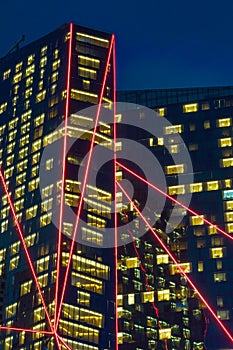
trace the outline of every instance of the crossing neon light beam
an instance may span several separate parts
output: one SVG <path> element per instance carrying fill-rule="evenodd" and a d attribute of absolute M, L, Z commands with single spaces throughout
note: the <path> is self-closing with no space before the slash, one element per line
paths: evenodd
<path fill-rule="evenodd" d="M 118 186 L 125 196 L 132 204 L 134 208 L 137 212 L 142 220 L 148 227 L 154 238 L 158 241 L 160 245 L 164 250 L 170 256 L 171 260 L 175 263 L 182 274 L 185 277 L 189 284 L 196 292 L 199 297 L 205 305 L 208 310 L 215 320 L 216 322 L 221 328 L 226 335 L 230 340 L 233 344 L 233 337 L 229 330 L 227 329 L 218 317 L 212 308 L 204 297 L 195 285 L 190 278 L 184 271 L 179 263 L 175 257 L 168 248 L 162 240 L 159 235 L 150 224 L 142 214 L 138 208 L 124 189 L 118 181 L 117 182 Z"/>

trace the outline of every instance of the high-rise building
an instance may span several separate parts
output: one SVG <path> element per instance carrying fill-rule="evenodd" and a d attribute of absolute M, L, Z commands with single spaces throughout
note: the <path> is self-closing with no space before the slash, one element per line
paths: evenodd
<path fill-rule="evenodd" d="M 149 107 L 157 111 L 161 116 L 167 118 L 173 125 L 165 129 L 161 139 L 147 140 L 148 145 L 157 157 L 163 167 L 166 178 L 168 195 L 181 198 L 187 194 L 192 194 L 190 208 L 203 217 L 198 217 L 187 212 L 183 220 L 183 224 L 186 229 L 186 234 L 178 244 L 174 244 L 172 248 L 179 256 L 182 262 L 192 262 L 191 273 L 195 282 L 215 310 L 219 319 L 226 325 L 229 330 L 233 328 L 233 301 L 231 295 L 233 276 L 232 242 L 230 238 L 215 229 L 215 224 L 231 236 L 233 231 L 233 178 L 232 174 L 233 160 L 233 129 L 232 125 L 233 103 L 233 87 L 212 87 L 208 88 L 198 88 L 134 91 L 123 91 L 118 93 L 118 101 L 126 102 Z M 232 344 L 223 334 L 211 316 L 206 312 L 208 320 L 206 343 L 208 349 L 214 349 L 231 348 Z M 182 137 L 189 151 L 193 165 L 194 179 L 193 183 L 187 182 L 185 164 L 174 164 L 171 155 L 180 153 L 182 147 L 177 138 L 177 132 Z M 171 215 L 172 209 L 171 201 L 167 200 L 166 208 L 167 218 Z M 207 225 L 203 218 L 209 220 L 213 225 Z M 168 148 L 164 149 L 163 144 L 169 144 Z M 184 209 L 180 206 L 180 216 Z"/>
<path fill-rule="evenodd" d="M 67 221 L 63 209 L 64 203 L 77 211 L 82 184 L 78 182 L 76 169 L 85 155 L 93 134 L 94 120 L 90 117 L 74 114 L 83 109 L 102 101 L 108 104 L 113 100 L 113 54 L 114 36 L 109 34 L 70 24 L 66 24 L 42 38 L 0 59 L 0 101 L 1 167 L 6 187 L 5 192 L 1 182 L 1 241 L 0 245 L 1 293 L 1 327 L 12 327 L 9 331 L 0 330 L 0 349 L 55 349 L 63 341 L 53 337 L 50 327 L 55 327 L 59 312 L 58 332 L 67 345 L 72 349 L 94 350 L 101 349 L 113 349 L 115 345 L 115 261 L 113 250 L 101 250 L 102 232 L 111 216 L 111 192 L 88 185 L 83 205 L 82 216 L 87 216 L 89 230 L 84 228 L 79 231 L 85 246 L 70 239 L 75 224 Z M 62 147 L 57 146 L 57 154 L 52 154 L 41 167 L 49 179 L 46 184 L 39 187 L 39 167 L 45 147 L 56 143 L 62 139 Z M 83 137 L 70 150 L 66 149 L 67 140 L 75 130 L 82 130 Z M 108 130 L 102 125 L 94 142 L 108 139 Z M 59 170 L 59 177 L 56 182 L 49 174 L 57 166 Z M 73 249 L 70 272 L 65 279 L 71 248 Z M 57 228 L 54 224 L 53 213 L 60 212 Z M 13 205 L 14 217 L 6 194 L 9 193 Z M 17 219 L 21 228 L 23 238 L 20 240 L 17 224 Z M 62 121 L 64 125 L 57 132 L 57 128 Z M 63 298 L 63 306 L 59 311 L 59 305 Z M 90 240 L 96 248 L 87 245 Z M 68 126 L 68 118 L 72 115 Z"/>
<path fill-rule="evenodd" d="M 136 214 L 132 204 L 117 202 L 118 214 L 112 213 L 112 202 L 116 194 L 114 166 L 108 164 L 100 169 L 95 186 L 90 182 L 87 174 L 90 166 L 97 172 L 91 161 L 91 156 L 94 144 L 114 150 L 113 104 L 115 97 L 115 40 L 114 35 L 70 24 L 61 27 L 42 38 L 0 59 L 0 154 L 1 168 L 0 237 L 0 349 L 13 350 L 77 349 L 81 350 L 154 349 L 203 349 L 205 323 L 202 308 L 194 293 L 162 248 L 148 234 L 140 240 L 132 236 L 131 243 L 117 248 L 108 246 L 107 229 L 113 227 L 117 220 L 122 226 L 126 218 Z M 98 122 L 102 110 L 110 111 L 113 116 L 112 123 Z M 172 245 L 173 240 L 158 225 L 157 230 L 163 241 Z M 81 167 L 86 169 L 81 180 L 76 176 Z M 66 216 L 67 208 L 71 208 L 75 221 Z M 145 229 L 142 224 L 136 223 L 135 230 Z M 95 115 L 85 108 L 95 106 Z M 54 150 L 44 158 L 47 149 Z M 78 138 L 74 143 L 70 143 L 71 138 Z M 100 102 L 106 103 L 100 108 Z M 78 237 L 73 237 L 75 231 Z"/>

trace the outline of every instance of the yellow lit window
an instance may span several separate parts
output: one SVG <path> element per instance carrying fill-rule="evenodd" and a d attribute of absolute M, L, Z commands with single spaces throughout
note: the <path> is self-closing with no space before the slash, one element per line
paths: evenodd
<path fill-rule="evenodd" d="M 39 126 L 44 123 L 45 114 L 43 113 L 41 114 L 37 117 L 34 119 L 34 125 L 35 127 Z"/>
<path fill-rule="evenodd" d="M 29 98 L 32 94 L 33 91 L 32 88 L 33 87 L 26 89 L 24 95 L 25 98 Z"/>
<path fill-rule="evenodd" d="M 226 225 L 226 229 L 228 233 L 233 233 L 233 223 L 229 223 Z"/>
<path fill-rule="evenodd" d="M 26 87 L 28 87 L 33 84 L 33 76 L 31 76 L 27 78 L 26 81 Z"/>
<path fill-rule="evenodd" d="M 169 256 L 166 254 L 158 254 L 156 257 L 158 266 L 160 264 L 168 264 L 169 262 Z"/>
<path fill-rule="evenodd" d="M 233 222 L 233 211 L 231 212 L 226 212 L 225 215 L 225 221 L 228 222 Z"/>
<path fill-rule="evenodd" d="M 43 275 L 38 277 L 38 282 L 41 288 L 43 288 L 47 286 L 48 284 L 48 273 L 47 273 Z"/>
<path fill-rule="evenodd" d="M 219 188 L 219 182 L 217 181 L 210 181 L 206 183 L 207 185 L 207 191 L 218 190 Z"/>
<path fill-rule="evenodd" d="M 128 294 L 128 305 L 134 305 L 135 303 L 135 294 Z"/>
<path fill-rule="evenodd" d="M 28 147 L 24 147 L 26 148 L 22 148 L 19 152 L 19 159 L 22 159 L 26 157 L 27 155 L 28 157 Z"/>
<path fill-rule="evenodd" d="M 171 174 L 175 174 L 184 173 L 184 164 L 178 164 L 180 165 L 175 165 L 167 166 L 166 168 L 166 172 L 168 175 Z"/>
<path fill-rule="evenodd" d="M 36 241 L 37 235 L 38 234 L 34 233 L 30 235 L 25 238 L 25 243 L 28 248 L 34 245 Z"/>
<path fill-rule="evenodd" d="M 154 291 L 151 291 L 147 292 L 143 292 L 141 295 L 141 297 L 142 303 L 153 302 L 154 302 Z"/>
<path fill-rule="evenodd" d="M 89 79 L 96 80 L 97 76 L 97 71 L 92 69 L 82 67 L 78 67 L 78 73 L 80 77 L 83 77 Z"/>
<path fill-rule="evenodd" d="M 35 152 L 32 156 L 32 165 L 37 164 L 39 162 L 40 158 L 40 152 L 36 153 Z"/>
<path fill-rule="evenodd" d="M 46 66 L 47 62 L 47 57 L 45 56 L 41 58 L 40 63 L 40 68 L 42 68 Z"/>
<path fill-rule="evenodd" d="M 203 272 L 204 270 L 204 266 L 203 261 L 198 261 L 198 272 Z"/>
<path fill-rule="evenodd" d="M 26 68 L 25 75 L 26 77 L 29 76 L 35 72 L 35 65 L 34 64 L 30 65 L 30 66 Z"/>
<path fill-rule="evenodd" d="M 233 210 L 233 200 L 229 201 L 226 201 L 225 204 L 226 210 Z"/>
<path fill-rule="evenodd" d="M 46 214 L 41 216 L 40 219 L 40 227 L 43 227 L 49 225 L 51 223 L 52 213 L 46 213 Z"/>
<path fill-rule="evenodd" d="M 215 259 L 218 258 L 222 258 L 224 255 L 223 251 L 223 247 L 219 247 L 215 248 L 211 248 L 210 251 L 211 258 Z"/>
<path fill-rule="evenodd" d="M 79 41 L 87 43 L 98 46 L 106 48 L 110 47 L 109 46 L 109 40 L 102 38 L 90 35 L 83 33 L 76 33 L 76 40 Z"/>
<path fill-rule="evenodd" d="M 20 147 L 22 147 L 29 143 L 29 135 L 27 135 L 22 137 L 21 136 L 20 143 Z"/>
<path fill-rule="evenodd" d="M 92 277 L 80 274 L 81 273 L 72 272 L 72 285 L 76 286 L 76 287 L 84 289 L 95 292 L 95 293 L 102 294 L 103 292 L 103 281 L 93 278 Z"/>
<path fill-rule="evenodd" d="M 83 89 L 86 90 L 90 90 L 90 81 L 89 80 L 85 80 L 83 79 L 82 83 L 83 81 Z"/>
<path fill-rule="evenodd" d="M 30 110 L 26 112 L 21 115 L 21 119 L 22 123 L 25 122 L 27 122 L 29 119 L 30 121 L 32 110 Z"/>
<path fill-rule="evenodd" d="M 39 171 L 39 165 L 35 165 L 37 166 L 34 166 L 30 169 L 32 169 L 31 172 L 31 177 L 34 177 L 38 175 Z"/>
<path fill-rule="evenodd" d="M 219 139 L 218 142 L 218 146 L 221 147 L 231 147 L 232 145 L 232 138 L 221 138 L 223 139 Z"/>
<path fill-rule="evenodd" d="M 201 183 L 192 183 L 194 184 L 190 184 L 190 192 L 193 193 L 198 192 L 202 192 L 203 190 L 203 184 Z"/>
<path fill-rule="evenodd" d="M 162 340 L 167 339 L 171 339 L 171 328 L 161 328 L 163 329 L 159 329 L 159 339 Z"/>
<path fill-rule="evenodd" d="M 5 102 L 1 104 L 0 107 L 0 114 L 2 114 L 6 111 L 7 107 L 7 102 Z"/>
<path fill-rule="evenodd" d="M 17 307 L 17 303 L 15 303 L 6 307 L 6 318 L 8 319 L 12 317 L 16 314 Z"/>
<path fill-rule="evenodd" d="M 46 90 L 44 90 L 42 91 L 36 95 L 36 103 L 38 103 L 44 100 L 46 96 Z"/>
<path fill-rule="evenodd" d="M 168 289 L 164 289 L 166 290 L 160 290 L 156 293 L 158 293 L 158 301 L 163 301 L 167 300 L 166 301 L 170 300 L 170 290 Z"/>
<path fill-rule="evenodd" d="M 19 260 L 19 256 L 17 256 L 15 257 L 10 260 L 10 264 L 9 269 L 11 271 L 17 268 L 18 266 Z"/>
<path fill-rule="evenodd" d="M 88 307 L 90 306 L 90 294 L 85 292 L 79 291 L 77 293 L 77 303 Z"/>
<path fill-rule="evenodd" d="M 98 59 L 91 58 L 87 56 L 79 55 L 78 58 L 78 63 L 81 65 L 88 67 L 95 68 L 99 69 L 100 67 L 100 60 Z"/>
<path fill-rule="evenodd" d="M 31 207 L 26 210 L 26 220 L 28 220 L 35 217 L 37 214 L 38 205 L 35 205 Z"/>
<path fill-rule="evenodd" d="M 167 135 L 179 133 L 182 133 L 183 129 L 183 125 L 179 124 L 181 125 L 174 125 L 165 127 L 165 134 Z"/>
<path fill-rule="evenodd" d="M 60 67 L 61 60 L 59 59 L 57 59 L 57 60 L 53 62 L 52 66 L 52 70 L 55 71 Z"/>
<path fill-rule="evenodd" d="M 162 116 L 162 117 L 166 115 L 166 108 L 162 107 L 158 108 L 157 108 L 156 112 L 161 116 Z"/>
<path fill-rule="evenodd" d="M 221 167 L 232 167 L 233 165 L 233 158 L 228 158 L 220 160 L 220 163 Z"/>
<path fill-rule="evenodd" d="M 21 283 L 20 292 L 20 296 L 26 295 L 27 294 L 31 292 L 32 283 L 32 279 L 31 281 L 28 281 L 22 284 Z"/>
<path fill-rule="evenodd" d="M 218 119 L 216 123 L 217 125 L 217 127 L 227 127 L 231 126 L 231 118 L 225 118 L 221 119 Z"/>
<path fill-rule="evenodd" d="M 139 262 L 137 257 L 133 258 L 126 258 L 125 262 L 128 269 L 135 268 L 139 267 Z"/>
<path fill-rule="evenodd" d="M 39 91 L 43 90 L 43 80 L 41 80 L 38 84 L 38 91 Z"/>
<path fill-rule="evenodd" d="M 20 172 L 26 169 L 27 167 L 28 159 L 26 159 L 17 164 L 17 172 Z"/>
<path fill-rule="evenodd" d="M 198 103 L 195 103 L 191 104 L 187 104 L 183 105 L 183 113 L 187 113 L 196 112 L 198 111 Z"/>
<path fill-rule="evenodd" d="M 208 230 L 209 235 L 216 234 L 217 232 L 217 230 L 215 226 L 210 226 L 209 225 Z"/>
<path fill-rule="evenodd" d="M 57 70 L 56 72 L 53 73 L 51 77 L 51 82 L 53 83 L 57 82 L 59 74 Z"/>
<path fill-rule="evenodd" d="M 180 185 L 176 186 L 170 186 L 168 187 L 168 191 L 169 195 L 184 194 L 185 192 L 185 185 Z"/>
<path fill-rule="evenodd" d="M 39 140 L 34 141 L 32 145 L 32 153 L 36 152 L 36 151 L 40 150 L 42 142 L 41 139 L 37 139 Z"/>
<path fill-rule="evenodd" d="M 36 261 L 36 269 L 38 273 L 48 270 L 49 266 L 49 262 L 50 258 L 48 255 L 47 257 L 40 259 Z"/>
<path fill-rule="evenodd" d="M 210 122 L 211 121 L 207 120 L 205 121 L 204 122 L 204 129 L 209 129 L 211 127 Z"/>
<path fill-rule="evenodd" d="M 15 84 L 21 81 L 23 75 L 22 72 L 18 72 L 20 73 L 15 74 L 13 80 L 13 84 Z"/>
<path fill-rule="evenodd" d="M 3 74 L 3 80 L 5 80 L 9 78 L 10 77 L 11 69 L 6 70 Z"/>
<path fill-rule="evenodd" d="M 15 193 L 15 197 L 16 199 L 21 197 L 24 196 L 25 192 L 25 185 L 24 185 L 22 186 L 21 186 L 17 188 L 16 187 Z"/>
<path fill-rule="evenodd" d="M 214 281 L 217 282 L 223 282 L 227 280 L 226 277 L 226 273 L 222 273 L 220 272 L 218 273 L 214 273 Z"/>
<path fill-rule="evenodd" d="M 31 180 L 28 184 L 28 191 L 31 192 L 37 189 L 39 184 L 39 178 L 38 178 Z"/>
<path fill-rule="evenodd" d="M 47 55 L 46 54 L 47 52 L 47 48 L 49 47 L 45 46 L 41 48 L 41 56 Z"/>
<path fill-rule="evenodd" d="M 221 270 L 222 268 L 222 260 L 217 260 L 216 262 L 216 266 L 217 270 Z"/>
<path fill-rule="evenodd" d="M 6 230 L 7 232 L 8 226 L 8 219 L 3 221 L 2 220 L 1 227 L 1 233 L 5 232 Z"/>
<path fill-rule="evenodd" d="M 179 145 L 170 145 L 169 147 L 169 151 L 171 154 L 175 154 L 179 153 L 180 149 L 179 150 Z"/>
<path fill-rule="evenodd" d="M 171 265 L 170 270 L 171 268 L 171 273 L 172 275 L 177 274 L 181 274 L 181 271 L 179 267 L 180 266 L 182 270 L 186 273 L 190 273 L 192 269 L 191 263 L 187 262 L 189 263 L 180 263 L 179 266 L 176 264 Z"/>
<path fill-rule="evenodd" d="M 13 243 L 10 247 L 11 252 L 11 256 L 15 255 L 15 254 L 19 253 L 20 247 L 20 241 Z"/>
<path fill-rule="evenodd" d="M 203 225 L 204 223 L 204 217 L 202 214 L 200 217 L 196 216 L 192 216 L 190 219 L 190 225 L 192 226 Z"/>

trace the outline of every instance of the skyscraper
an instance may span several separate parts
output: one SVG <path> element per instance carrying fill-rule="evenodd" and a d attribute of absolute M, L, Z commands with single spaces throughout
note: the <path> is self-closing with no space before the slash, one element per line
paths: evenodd
<path fill-rule="evenodd" d="M 132 232 L 131 243 L 118 248 L 108 245 L 108 228 L 123 224 L 126 219 L 138 214 L 133 202 L 125 198 L 112 204 L 117 195 L 115 184 L 116 168 L 111 164 L 99 169 L 97 183 L 93 186 L 88 177 L 89 168 L 98 173 L 91 159 L 94 146 L 106 147 L 112 151 L 117 149 L 114 142 L 116 125 L 114 117 L 115 85 L 115 39 L 113 35 L 71 24 L 61 27 L 42 38 L 0 59 L 0 103 L 1 181 L 0 226 L 1 230 L 0 251 L 0 345 L 3 350 L 18 349 L 77 349 L 81 350 L 132 349 L 203 349 L 205 323 L 202 308 L 193 290 L 177 270 L 177 266 L 149 234 L 139 241 Z M 155 227 L 164 242 L 172 244 L 172 237 L 166 235 L 162 226 Z M 113 115 L 112 123 L 99 122 L 104 110 Z M 75 221 L 67 219 L 67 209 L 71 208 Z M 145 230 L 143 223 L 136 222 L 136 231 Z M 81 180 L 77 177 L 77 171 L 84 168 L 84 174 Z M 93 115 L 87 107 L 95 106 Z M 78 138 L 74 143 L 70 143 L 71 138 Z M 114 205 L 118 213 L 112 211 Z"/>
<path fill-rule="evenodd" d="M 64 25 L 46 36 L 2 58 L 0 64 L 1 164 L 2 168 L 1 203 L 1 327 L 12 327 L 7 331 L 1 330 L 1 349 L 50 349 L 61 348 L 62 341 L 67 344 L 66 348 L 89 350 L 104 349 L 112 349 L 115 345 L 115 277 L 115 260 L 113 252 L 101 249 L 102 231 L 111 214 L 111 193 L 100 188 L 87 186 L 86 200 L 82 205 L 82 215 L 86 215 L 90 229 L 81 231 L 83 241 L 88 243 L 90 239 L 97 248 L 85 246 L 69 239 L 74 229 L 74 224 L 66 221 L 64 205 L 72 207 L 76 213 L 78 204 L 81 200 L 81 185 L 76 176 L 76 168 L 84 155 L 94 132 L 84 133 L 94 127 L 95 121 L 83 116 L 74 115 L 68 127 L 68 116 L 103 100 L 108 104 L 113 100 L 113 56 L 114 36 L 71 24 Z M 48 178 L 51 170 L 58 166 L 60 176 L 55 182 L 52 178 L 39 190 L 39 167 L 43 151 L 46 146 L 55 144 L 62 139 L 62 147 L 57 146 L 58 158 L 55 153 L 41 165 Z M 85 135 L 68 152 L 67 143 L 72 131 L 79 128 Z M 98 141 L 108 138 L 108 132 L 102 124 L 102 129 L 98 131 Z M 57 227 L 54 226 L 53 212 L 59 212 Z M 56 327 L 62 338 L 55 337 L 52 333 Z M 57 128 L 62 121 L 63 125 L 58 133 Z"/>
<path fill-rule="evenodd" d="M 187 212 L 182 224 L 186 227 L 186 236 L 177 244 L 173 244 L 173 250 L 178 253 L 182 262 L 191 261 L 194 280 L 216 311 L 217 315 L 229 329 L 233 329 L 233 316 L 232 312 L 233 304 L 231 296 L 232 283 L 233 279 L 232 270 L 233 265 L 231 236 L 233 231 L 232 200 L 232 168 L 233 164 L 232 143 L 232 137 L 233 87 L 227 87 L 208 88 L 171 89 L 163 90 L 129 91 L 118 92 L 118 100 L 147 106 L 155 110 L 170 121 L 174 126 L 166 128 L 160 140 L 148 140 L 148 145 L 156 155 L 163 167 L 168 187 L 168 194 L 175 198 L 179 195 L 181 199 L 188 193 L 193 196 L 189 207 L 202 217 Z M 174 165 L 171 155 L 180 153 L 182 147 L 177 140 L 176 133 L 181 135 L 190 153 L 194 170 L 194 183 L 187 183 L 185 176 L 185 164 Z M 208 349 L 230 348 L 231 343 L 220 331 L 213 320 L 207 313 L 208 321 L 208 328 L 206 342 Z M 166 210 L 168 219 L 172 211 L 171 201 L 167 200 Z M 215 225 L 227 233 L 228 237 L 216 230 Z M 169 144 L 168 149 L 163 150 L 164 141 Z M 209 220 L 213 225 L 207 225 L 203 219 Z M 180 216 L 184 209 L 180 206 Z"/>

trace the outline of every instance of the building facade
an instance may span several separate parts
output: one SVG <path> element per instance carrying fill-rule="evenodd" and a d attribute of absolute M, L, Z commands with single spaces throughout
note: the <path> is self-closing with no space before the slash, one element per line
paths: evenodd
<path fill-rule="evenodd" d="M 233 87 L 217 87 L 215 88 L 201 88 L 135 91 L 123 91 L 118 93 L 118 101 L 133 103 L 150 107 L 169 120 L 173 126 L 165 128 L 162 140 L 147 140 L 147 144 L 160 161 L 163 167 L 166 177 L 168 194 L 175 197 L 191 193 L 192 197 L 190 208 L 214 224 L 210 226 L 206 225 L 204 221 L 196 216 L 187 213 L 182 223 L 186 229 L 186 234 L 180 242 L 174 243 L 172 248 L 183 262 L 192 262 L 192 275 L 197 285 L 228 329 L 233 329 L 233 303 L 231 295 L 233 276 L 232 241 L 218 232 L 213 225 L 217 225 L 231 235 L 233 231 L 232 171 L 233 161 L 232 137 Z M 175 153 L 179 153 L 182 146 L 177 141 L 176 133 L 181 135 L 189 151 L 194 169 L 194 183 L 187 183 L 185 176 L 185 164 L 174 165 L 170 156 Z M 221 332 L 210 315 L 206 313 L 208 323 L 206 341 L 207 348 L 212 349 L 230 348 L 231 344 Z M 168 219 L 172 211 L 171 201 L 167 201 L 166 210 Z M 163 143 L 169 144 L 168 149 L 164 149 Z M 180 207 L 180 216 L 183 210 Z"/>

